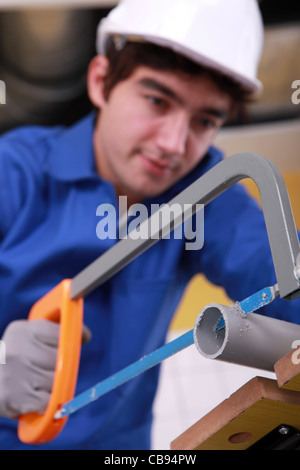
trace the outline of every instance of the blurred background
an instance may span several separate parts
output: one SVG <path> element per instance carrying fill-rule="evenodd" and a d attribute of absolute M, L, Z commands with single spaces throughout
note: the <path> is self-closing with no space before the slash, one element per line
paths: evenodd
<path fill-rule="evenodd" d="M 85 80 L 88 63 L 95 53 L 95 35 L 98 22 L 118 2 L 114 0 L 55 0 L 51 2 L 39 0 L 0 0 L 0 79 L 6 84 L 6 104 L 0 104 L 0 134 L 14 127 L 26 124 L 52 125 L 73 123 L 91 109 L 87 97 Z M 260 4 L 265 26 L 265 44 L 258 75 L 264 86 L 264 93 L 259 102 L 248 106 L 236 119 L 225 126 L 217 137 L 216 144 L 224 150 L 226 156 L 245 151 L 258 153 L 273 160 L 282 172 L 288 188 L 297 226 L 300 227 L 300 104 L 292 103 L 293 82 L 300 79 L 300 3 L 292 1 L 262 0 Z M 193 346 L 164 362 L 162 366 L 162 375 L 155 405 L 155 423 L 153 431 L 153 449 L 168 449 L 171 441 L 197 420 L 255 375 L 261 375 L 261 371 L 207 361 L 196 354 Z M 195 318 L 204 306 L 212 302 L 228 304 L 230 300 L 222 290 L 211 285 L 200 274 L 192 280 L 186 291 L 170 329 L 169 336 L 170 340 L 193 327 Z M 251 183 L 245 182 L 250 194 L 259 199 L 256 188 Z"/>
<path fill-rule="evenodd" d="M 89 104 L 86 93 L 85 79 L 88 63 L 95 53 L 95 35 L 98 22 L 116 4 L 118 0 L 55 0 L 51 2 L 44 0 L 0 0 L 0 79 L 6 83 L 6 106 L 0 107 L 0 132 L 22 124 L 36 124 L 51 125 L 59 123 L 66 124 L 72 123 L 89 110 Z M 291 1 L 261 0 L 260 5 L 265 25 L 265 46 L 259 73 L 259 77 L 265 85 L 264 95 L 258 104 L 248 107 L 246 111 L 234 124 L 249 124 L 299 118 L 300 108 L 291 102 L 291 86 L 293 81 L 300 78 L 300 27 L 300 3 Z"/>

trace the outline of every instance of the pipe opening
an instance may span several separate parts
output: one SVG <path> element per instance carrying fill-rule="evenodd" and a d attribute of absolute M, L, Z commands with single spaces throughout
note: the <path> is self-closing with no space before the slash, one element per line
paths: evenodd
<path fill-rule="evenodd" d="M 197 318 L 194 330 L 194 338 L 195 344 L 199 352 L 203 355 L 210 358 L 216 358 L 224 348 L 227 340 L 226 319 L 218 306 L 208 306 Z M 221 319 L 224 319 L 225 327 L 218 331 L 216 331 L 218 325 Z"/>

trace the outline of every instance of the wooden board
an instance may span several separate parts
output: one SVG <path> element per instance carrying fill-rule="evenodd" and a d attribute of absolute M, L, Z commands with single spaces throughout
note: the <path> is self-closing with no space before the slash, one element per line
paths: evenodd
<path fill-rule="evenodd" d="M 279 389 L 277 381 L 259 377 L 255 377 L 218 406 L 171 443 L 171 450 L 244 450 L 270 432 L 279 425 L 286 424 L 300 429 L 300 393 L 292 390 Z"/>
<path fill-rule="evenodd" d="M 274 368 L 277 378 L 278 386 L 286 389 L 293 390 L 300 392 L 300 349 L 298 348 L 297 350 L 293 350 L 288 354 L 281 359 L 275 364 Z"/>

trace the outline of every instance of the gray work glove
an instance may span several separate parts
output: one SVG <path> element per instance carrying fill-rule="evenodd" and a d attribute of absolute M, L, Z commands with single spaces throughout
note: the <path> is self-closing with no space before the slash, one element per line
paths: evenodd
<path fill-rule="evenodd" d="M 56 361 L 57 350 L 60 324 L 45 320 L 36 320 L 32 321 L 22 320 L 18 320 L 9 324 L 4 333 L 2 340 L 5 345 L 5 364 L 0 364 L 0 417 L 17 418 L 19 415 L 31 412 L 36 412 L 43 413 L 47 406 L 51 393 Z M 83 343 L 89 341 L 90 337 L 89 329 L 83 328 Z"/>

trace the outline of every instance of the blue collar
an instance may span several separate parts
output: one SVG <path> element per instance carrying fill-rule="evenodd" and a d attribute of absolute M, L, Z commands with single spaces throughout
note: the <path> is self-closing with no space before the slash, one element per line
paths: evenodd
<path fill-rule="evenodd" d="M 45 170 L 57 180 L 68 182 L 73 182 L 81 180 L 97 178 L 99 182 L 99 176 L 96 171 L 95 166 L 95 159 L 93 147 L 93 136 L 96 116 L 95 113 L 90 113 L 75 124 L 67 128 L 59 128 L 59 132 L 55 134 L 51 150 L 45 163 Z"/>

